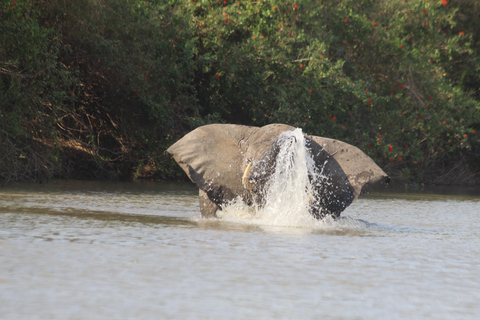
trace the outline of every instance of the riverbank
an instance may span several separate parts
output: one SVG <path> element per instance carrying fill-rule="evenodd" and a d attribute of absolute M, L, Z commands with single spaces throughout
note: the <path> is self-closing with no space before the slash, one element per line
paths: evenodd
<path fill-rule="evenodd" d="M 233 2 L 118 0 L 94 1 L 19 1 L 5 1 L 0 7 L 0 181 L 41 181 L 52 178 L 126 180 L 139 179 L 184 180 L 185 176 L 164 151 L 189 131 L 208 123 L 231 123 L 258 126 L 274 123 L 283 123 L 301 128 L 308 134 L 337 139 L 356 146 L 367 154 L 395 181 L 411 184 L 456 185 L 480 185 L 480 50 L 480 3 L 474 0 L 422 1 L 405 0 L 379 1 L 336 0 L 320 2 L 306 0 L 286 1 L 273 5 L 269 1 Z"/>

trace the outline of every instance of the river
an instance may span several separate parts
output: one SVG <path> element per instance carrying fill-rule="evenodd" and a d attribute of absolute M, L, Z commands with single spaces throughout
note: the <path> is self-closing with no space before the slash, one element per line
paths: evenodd
<path fill-rule="evenodd" d="M 478 191 L 429 190 L 413 193 L 384 190 L 368 194 L 355 201 L 342 215 L 343 219 L 310 224 L 253 219 L 248 213 L 229 212 L 220 219 L 204 219 L 200 217 L 196 187 L 190 184 L 176 183 L 126 183 L 71 181 L 52 181 L 45 185 L 21 184 L 0 188 L 0 319 L 476 319 L 480 318 L 480 195 Z"/>

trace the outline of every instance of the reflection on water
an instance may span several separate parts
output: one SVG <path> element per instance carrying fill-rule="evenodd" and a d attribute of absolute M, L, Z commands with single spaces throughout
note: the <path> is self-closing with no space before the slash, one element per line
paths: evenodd
<path fill-rule="evenodd" d="M 0 319 L 96 319 L 165 318 L 186 319 L 304 318 L 363 319 L 380 318 L 477 319 L 480 315 L 480 197 L 476 190 L 464 193 L 428 190 L 420 193 L 406 193 L 388 190 L 370 193 L 350 206 L 339 221 L 325 221 L 320 224 L 287 226 L 253 220 L 246 214 L 226 214 L 224 219 L 204 219 L 200 217 L 196 188 L 190 184 L 75 182 L 53 182 L 46 185 L 17 185 L 0 189 Z"/>

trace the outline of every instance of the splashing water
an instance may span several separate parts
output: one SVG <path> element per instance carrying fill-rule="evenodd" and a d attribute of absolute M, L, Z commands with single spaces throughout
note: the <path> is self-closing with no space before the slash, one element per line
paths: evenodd
<path fill-rule="evenodd" d="M 217 212 L 218 216 L 224 220 L 268 226 L 279 226 L 317 228 L 329 228 L 358 227 L 358 223 L 344 220 L 335 220 L 330 217 L 319 220 L 315 219 L 309 211 L 310 202 L 313 201 L 313 186 L 316 182 L 323 178 L 322 171 L 315 167 L 315 163 L 309 151 L 301 128 L 290 131 L 286 131 L 279 136 L 279 141 L 282 141 L 276 160 L 275 170 L 266 185 L 265 192 L 265 205 L 261 207 L 250 207 L 238 199 L 230 203 L 221 211 Z"/>
<path fill-rule="evenodd" d="M 296 129 L 293 131 L 288 131 L 281 134 L 279 138 L 282 143 L 280 150 L 276 159 L 276 168 L 274 173 L 268 182 L 266 187 L 265 204 L 260 213 L 267 222 L 271 220 L 275 223 L 281 221 L 296 224 L 299 222 L 310 222 L 313 218 L 308 210 L 309 204 L 309 199 L 312 188 L 309 175 L 315 177 L 315 171 L 314 162 L 305 145 L 305 140 L 301 129 Z"/>

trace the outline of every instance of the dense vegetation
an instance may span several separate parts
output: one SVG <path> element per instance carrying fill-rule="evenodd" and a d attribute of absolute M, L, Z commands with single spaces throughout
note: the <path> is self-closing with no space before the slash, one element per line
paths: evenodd
<path fill-rule="evenodd" d="M 187 132 L 200 125 L 217 122 L 257 125 L 279 122 L 303 128 L 306 133 L 340 139 L 360 147 L 393 177 L 402 181 L 444 184 L 478 184 L 480 180 L 480 44 L 480 3 L 475 0 L 270 0 L 245 1 L 201 0 L 180 1 L 170 0 L 2 0 L 0 7 L 0 180 L 40 180 L 53 177 L 74 178 L 128 179 L 133 178 L 177 179 L 184 177 L 163 150 Z"/>

